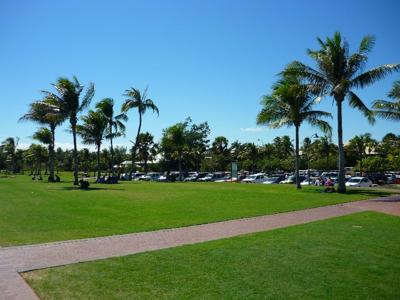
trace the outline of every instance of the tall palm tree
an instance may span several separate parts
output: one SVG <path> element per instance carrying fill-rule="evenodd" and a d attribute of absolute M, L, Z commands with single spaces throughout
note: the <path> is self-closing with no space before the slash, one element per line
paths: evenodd
<path fill-rule="evenodd" d="M 273 87 L 273 93 L 263 97 L 262 102 L 263 107 L 257 117 L 257 124 L 267 125 L 273 128 L 277 128 L 285 126 L 295 126 L 295 156 L 296 182 L 297 188 L 301 189 L 299 174 L 299 131 L 300 127 L 304 121 L 308 122 L 311 126 L 315 126 L 328 133 L 332 130 L 330 126 L 326 121 L 321 120 L 321 117 L 331 117 L 331 114 L 323 111 L 313 110 L 313 107 L 317 99 L 308 85 L 302 84 L 298 77 L 290 75 L 285 75 Z"/>
<path fill-rule="evenodd" d="M 104 116 L 107 120 L 106 139 L 110 140 L 111 164 L 112 172 L 113 176 L 115 175 L 114 168 L 114 156 L 113 139 L 117 137 L 121 136 L 125 134 L 125 126 L 122 121 L 127 121 L 127 115 L 124 113 L 115 116 L 114 107 L 114 100 L 111 98 L 105 98 L 97 103 L 96 107 Z"/>
<path fill-rule="evenodd" d="M 317 39 L 320 46 L 320 50 L 307 50 L 308 55 L 315 61 L 317 68 L 315 69 L 298 61 L 291 63 L 287 68 L 285 72 L 291 74 L 298 74 L 309 81 L 324 96 L 328 95 L 332 97 L 336 103 L 337 109 L 337 131 L 338 137 L 339 159 L 338 165 L 339 169 L 338 184 L 338 192 L 346 192 L 345 181 L 345 168 L 343 140 L 342 111 L 343 103 L 347 97 L 350 106 L 359 110 L 366 116 L 372 124 L 374 121 L 374 114 L 370 110 L 353 90 L 357 88 L 363 88 L 372 84 L 382 79 L 387 75 L 393 72 L 400 70 L 400 64 L 387 64 L 362 72 L 368 60 L 368 54 L 373 48 L 375 44 L 375 38 L 372 36 L 366 36 L 362 39 L 357 52 L 350 54 L 348 43 L 342 39 L 340 32 L 336 32 L 332 38 L 327 37 L 325 42 L 319 38 Z"/>
<path fill-rule="evenodd" d="M 93 83 L 90 83 L 84 92 L 84 86 L 80 84 L 77 78 L 73 76 L 72 80 L 62 77 L 58 79 L 56 83 L 52 84 L 56 91 L 56 93 L 45 91 L 41 91 L 47 96 L 45 97 L 51 99 L 53 105 L 57 107 L 59 112 L 65 119 L 69 119 L 70 124 L 73 137 L 73 141 L 74 149 L 73 153 L 74 161 L 74 184 L 78 186 L 78 161 L 77 142 L 76 138 L 77 130 L 78 115 L 88 107 L 94 95 L 95 89 Z"/>
<path fill-rule="evenodd" d="M 50 181 L 55 182 L 54 171 L 54 165 L 55 155 L 54 151 L 55 147 L 55 133 L 56 127 L 62 123 L 65 119 L 51 98 L 45 98 L 43 100 L 31 103 L 30 107 L 28 112 L 19 119 L 22 121 L 32 121 L 42 125 L 48 125 L 51 135 L 51 142 L 48 146 L 49 155 Z"/>
<path fill-rule="evenodd" d="M 141 130 L 142 122 L 142 117 L 145 112 L 150 109 L 155 112 L 159 115 L 159 109 L 152 100 L 147 98 L 147 87 L 142 94 L 138 89 L 132 88 L 125 91 L 124 97 L 128 97 L 123 104 L 121 109 L 123 113 L 127 113 L 130 109 L 135 108 L 138 110 L 139 118 L 139 123 L 138 127 L 135 141 L 134 145 L 132 149 L 132 172 L 136 171 L 135 170 L 135 165 L 136 153 L 138 145 L 139 140 L 139 135 Z"/>
<path fill-rule="evenodd" d="M 98 179 L 101 175 L 100 168 L 100 157 L 101 145 L 103 140 L 106 136 L 106 132 L 108 124 L 108 122 L 101 111 L 94 111 L 90 110 L 87 115 L 80 117 L 84 124 L 80 125 L 77 125 L 77 132 L 82 138 L 84 144 L 92 145 L 96 145 L 97 155 L 97 175 Z"/>
<path fill-rule="evenodd" d="M 400 80 L 394 83 L 392 88 L 388 95 L 388 97 L 394 100 L 395 101 L 380 100 L 376 100 L 373 105 L 374 111 L 377 116 L 382 118 L 396 121 L 400 121 Z"/>

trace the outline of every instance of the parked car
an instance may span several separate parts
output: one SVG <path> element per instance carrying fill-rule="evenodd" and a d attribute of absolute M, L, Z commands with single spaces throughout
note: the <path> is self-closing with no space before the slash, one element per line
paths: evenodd
<path fill-rule="evenodd" d="M 312 178 L 311 176 L 309 181 L 308 178 L 304 179 L 300 184 L 303 186 L 309 186 L 316 185 L 317 178 L 313 177 Z"/>
<path fill-rule="evenodd" d="M 198 173 L 196 172 L 189 172 L 188 177 L 187 176 L 184 180 L 184 182 L 192 182 L 196 181 L 198 177 Z"/>
<path fill-rule="evenodd" d="M 390 184 L 394 184 L 396 181 L 396 175 L 393 173 L 387 173 L 385 174 L 386 178 L 386 183 Z"/>
<path fill-rule="evenodd" d="M 230 182 L 231 180 L 231 175 L 225 175 L 225 176 L 221 178 L 214 181 L 215 182 L 219 183 L 226 182 Z"/>
<path fill-rule="evenodd" d="M 365 177 L 353 177 L 346 182 L 346 186 L 351 187 L 372 187 L 373 183 L 371 180 Z"/>
<path fill-rule="evenodd" d="M 212 180 L 213 176 L 213 174 L 212 173 L 208 173 L 207 175 L 197 179 L 197 181 L 202 182 L 208 182 Z"/>
<path fill-rule="evenodd" d="M 150 173 L 145 174 L 147 175 L 143 175 L 137 180 L 142 181 L 158 181 L 159 177 L 160 179 L 161 174 L 159 173 L 154 172 L 150 172 Z"/>
<path fill-rule="evenodd" d="M 264 173 L 259 173 L 251 175 L 250 175 L 246 177 L 246 178 L 241 181 L 243 183 L 263 183 L 266 179 L 267 178 Z"/>
<path fill-rule="evenodd" d="M 146 175 L 145 173 L 139 172 L 135 172 L 137 173 L 133 173 L 132 176 L 132 180 L 136 181 L 140 180 L 141 177 Z"/>
<path fill-rule="evenodd" d="M 386 184 L 387 180 L 387 178 L 385 174 L 379 173 L 370 173 L 365 176 L 374 184 L 378 184 L 381 185 Z"/>
<path fill-rule="evenodd" d="M 284 179 L 284 175 L 283 177 L 281 176 L 274 176 L 272 177 L 267 177 L 263 183 L 264 184 L 278 184 Z"/>
<path fill-rule="evenodd" d="M 294 175 L 289 176 L 287 179 L 281 181 L 280 184 L 292 184 L 296 183 L 296 176 Z M 306 176 L 299 176 L 300 182 L 304 181 L 305 177 Z"/>

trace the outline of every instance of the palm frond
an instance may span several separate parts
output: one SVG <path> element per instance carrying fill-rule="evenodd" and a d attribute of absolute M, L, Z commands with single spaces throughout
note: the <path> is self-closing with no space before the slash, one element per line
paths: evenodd
<path fill-rule="evenodd" d="M 376 39 L 375 37 L 371 35 L 366 35 L 362 40 L 359 47 L 359 53 L 362 54 L 366 54 L 370 52 L 374 47 L 375 45 Z"/>
<path fill-rule="evenodd" d="M 355 77 L 351 82 L 351 86 L 354 87 L 359 88 L 363 88 L 383 79 L 388 75 L 392 74 L 392 73 L 400 70 L 400 64 L 387 64 L 374 68 Z"/>
<path fill-rule="evenodd" d="M 329 137 L 331 137 L 332 133 L 332 128 L 328 122 L 315 118 L 306 119 L 308 120 L 306 121 L 312 126 L 316 127 L 324 133 Z"/>
<path fill-rule="evenodd" d="M 357 109 L 362 112 L 365 117 L 367 117 L 368 120 L 370 124 L 374 124 L 375 122 L 374 114 L 363 102 L 356 94 L 350 91 L 348 94 L 349 101 L 349 105 L 352 107 Z"/>
<path fill-rule="evenodd" d="M 79 108 L 79 111 L 81 111 L 89 107 L 91 101 L 94 96 L 95 92 L 95 87 L 93 83 L 89 83 L 88 87 L 85 94 L 82 99 L 81 104 Z"/>

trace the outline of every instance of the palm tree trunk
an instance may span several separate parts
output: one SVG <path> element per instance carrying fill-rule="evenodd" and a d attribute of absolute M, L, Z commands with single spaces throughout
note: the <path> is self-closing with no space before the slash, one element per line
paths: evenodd
<path fill-rule="evenodd" d="M 134 146 L 132 150 L 132 172 L 134 172 L 136 168 L 135 164 L 136 156 L 136 150 L 138 146 L 139 139 L 139 135 L 141 130 L 142 122 L 142 114 L 139 109 L 139 124 L 138 128 L 135 142 Z"/>
<path fill-rule="evenodd" d="M 182 172 L 182 152 L 180 152 L 179 155 L 178 159 L 179 173 L 179 180 L 181 181 L 183 180 L 182 175 L 183 175 Z"/>
<path fill-rule="evenodd" d="M 79 184 L 78 179 L 78 156 L 77 149 L 76 130 L 76 117 L 75 119 L 71 119 L 71 125 L 73 137 L 74 151 L 73 151 L 74 169 L 74 185 L 78 185 Z"/>
<path fill-rule="evenodd" d="M 98 144 L 97 147 L 97 178 L 100 178 L 101 174 L 100 169 L 100 150 L 101 144 Z"/>
<path fill-rule="evenodd" d="M 297 124 L 295 127 L 296 131 L 296 135 L 295 140 L 296 138 L 295 145 L 295 159 L 296 177 L 296 183 L 297 189 L 301 189 L 299 173 L 299 127 Z"/>
<path fill-rule="evenodd" d="M 338 134 L 338 147 L 339 155 L 338 166 L 339 170 L 338 179 L 338 192 L 341 193 L 345 193 L 346 191 L 345 180 L 345 159 L 344 155 L 343 138 L 342 117 L 342 107 L 343 99 L 336 99 L 337 108 Z"/>
<path fill-rule="evenodd" d="M 112 133 L 113 135 L 112 128 L 112 124 L 110 127 L 110 144 L 111 160 L 111 164 L 112 174 L 113 178 L 115 176 L 114 167 L 114 155 L 113 144 L 113 140 Z"/>
<path fill-rule="evenodd" d="M 49 147 L 49 160 L 50 174 L 50 178 L 51 182 L 53 182 L 55 181 L 54 172 L 54 156 L 55 138 L 55 127 L 53 126 L 51 126 L 52 141 Z"/>

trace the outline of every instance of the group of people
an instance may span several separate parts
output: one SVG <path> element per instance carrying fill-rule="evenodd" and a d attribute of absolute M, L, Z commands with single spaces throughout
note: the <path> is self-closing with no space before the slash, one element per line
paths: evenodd
<path fill-rule="evenodd" d="M 320 177 L 316 179 L 314 183 L 315 186 L 325 186 L 324 192 L 333 192 L 335 191 L 334 184 L 334 180 L 330 177 L 326 178 L 322 177 Z"/>

